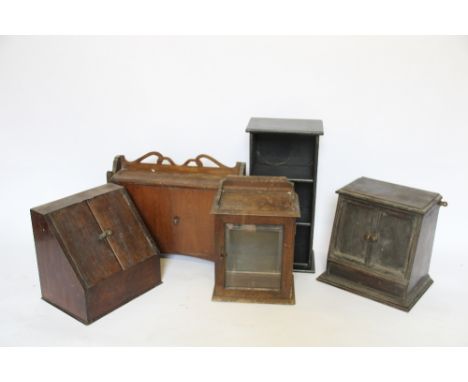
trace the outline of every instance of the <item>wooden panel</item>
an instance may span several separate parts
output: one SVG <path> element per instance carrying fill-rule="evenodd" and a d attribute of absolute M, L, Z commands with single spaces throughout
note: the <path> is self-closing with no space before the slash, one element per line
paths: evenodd
<path fill-rule="evenodd" d="M 420 213 L 425 213 L 435 204 L 442 199 L 440 194 L 391 183 L 381 181 L 364 177 L 361 177 L 337 191 L 340 194 L 345 194 L 350 196 L 375 202 L 389 206 L 403 209 Z"/>
<path fill-rule="evenodd" d="M 60 233 L 60 239 L 66 249 L 67 253 L 86 285 L 90 286 L 108 277 L 112 274 L 121 270 L 121 267 L 118 262 L 106 240 L 99 239 L 99 236 L 102 232 L 99 226 L 86 203 L 75 204 L 51 213 L 50 217 L 54 224 L 55 228 Z"/>
<path fill-rule="evenodd" d="M 340 277 L 350 284 L 354 283 L 359 285 L 364 286 L 389 294 L 396 296 L 403 296 L 405 289 L 405 285 L 397 282 L 382 278 L 369 272 L 359 270 L 333 262 L 329 262 L 327 271 L 333 276 Z"/>
<path fill-rule="evenodd" d="M 84 289 L 62 250 L 54 235 L 53 228 L 47 222 L 46 218 L 32 211 L 31 212 L 32 222 L 35 240 L 37 259 L 40 281 L 42 298 L 47 301 L 59 307 L 66 312 L 82 321 L 86 321 L 86 313 L 85 294 Z"/>
<path fill-rule="evenodd" d="M 299 199 L 300 209 L 301 216 L 296 221 L 310 223 L 312 220 L 312 208 L 314 197 L 314 184 L 309 182 L 294 181 L 294 189 L 297 194 Z"/>
<path fill-rule="evenodd" d="M 252 175 L 285 176 L 289 178 L 304 179 L 313 179 L 313 174 L 315 153 L 314 152 L 314 136 L 307 135 L 266 133 L 254 134 L 254 145 L 252 152 L 254 156 L 251 160 L 252 165 L 250 173 Z"/>
<path fill-rule="evenodd" d="M 303 226 L 297 225 L 296 228 L 295 244 L 294 249 L 294 262 L 297 263 L 306 264 L 309 262 L 311 249 L 311 228 L 308 226 Z"/>
<path fill-rule="evenodd" d="M 89 323 L 96 320 L 106 314 L 161 283 L 160 263 L 159 256 L 152 256 L 123 272 L 117 273 L 93 287 L 89 292 Z"/>
<path fill-rule="evenodd" d="M 209 214 L 216 191 L 217 190 L 155 186 L 146 186 L 127 184 L 126 188 L 139 211 L 145 223 L 156 241 L 161 253 L 177 253 L 196 256 L 207 259 L 214 260 L 214 216 Z"/>
<path fill-rule="evenodd" d="M 409 289 L 415 288 L 418 283 L 428 274 L 429 270 L 432 253 L 439 210 L 439 206 L 435 205 L 419 222 L 418 226 L 420 227 L 418 244 L 415 253 L 411 271 Z"/>
<path fill-rule="evenodd" d="M 383 268 L 389 271 L 404 273 L 406 269 L 409 257 L 410 247 L 413 230 L 413 220 L 408 214 L 402 214 L 386 210 L 382 210 L 380 216 L 379 222 L 376 230 L 377 234 L 377 241 L 371 244 L 371 251 L 369 255 L 369 265 L 379 268 Z"/>
<path fill-rule="evenodd" d="M 87 202 L 102 231 L 110 230 L 112 234 L 107 236 L 107 240 L 122 268 L 126 269 L 139 262 L 155 254 L 156 250 L 145 234 L 145 229 L 138 219 L 123 190 L 112 192 L 92 199 Z"/>
<path fill-rule="evenodd" d="M 341 255 L 362 263 L 366 261 L 368 243 L 365 239 L 365 236 L 372 231 L 378 213 L 370 207 L 349 201 L 344 201 L 340 213 L 335 247 L 337 251 L 336 255 Z"/>

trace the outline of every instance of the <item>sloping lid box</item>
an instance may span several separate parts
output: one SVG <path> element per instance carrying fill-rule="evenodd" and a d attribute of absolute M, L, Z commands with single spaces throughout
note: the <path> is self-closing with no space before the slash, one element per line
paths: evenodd
<path fill-rule="evenodd" d="M 31 211 L 43 216 L 48 216 L 58 234 L 61 245 L 64 251 L 83 286 L 90 287 L 109 277 L 113 274 L 126 269 L 153 256 L 159 255 L 159 251 L 143 224 L 139 215 L 125 190 L 122 186 L 109 183 L 38 207 L 32 208 Z M 107 231 L 108 237 L 104 235 Z"/>
<path fill-rule="evenodd" d="M 293 184 L 284 177 L 250 176 L 227 176 L 221 183 L 211 213 L 216 214 L 262 216 L 295 217 L 300 217 L 298 197 L 294 190 Z"/>
<path fill-rule="evenodd" d="M 442 197 L 440 194 L 377 180 L 364 177 L 361 177 L 351 183 L 336 191 L 339 194 L 341 194 L 377 202 L 385 205 L 419 213 L 425 213 L 435 204 L 441 201 Z"/>
<path fill-rule="evenodd" d="M 141 294 L 161 283 L 159 251 L 149 234 L 125 189 L 115 184 L 107 184 L 31 209 L 31 214 L 41 288 L 42 298 L 85 324 L 92 322 Z"/>
<path fill-rule="evenodd" d="M 323 135 L 323 124 L 322 120 L 308 119 L 293 119 L 271 118 L 255 118 L 251 118 L 246 129 L 246 132 L 253 133 L 277 133 L 300 134 L 319 135 Z"/>

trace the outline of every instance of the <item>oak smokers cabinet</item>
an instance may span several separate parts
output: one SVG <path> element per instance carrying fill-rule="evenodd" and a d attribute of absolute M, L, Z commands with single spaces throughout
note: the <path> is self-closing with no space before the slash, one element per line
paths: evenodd
<path fill-rule="evenodd" d="M 139 216 L 131 200 L 123 187 L 112 184 L 109 184 L 67 197 L 45 205 L 31 209 L 31 214 L 36 250 L 42 298 L 85 324 L 92 322 L 139 295 L 161 283 L 159 254 L 154 242 Z"/>
<path fill-rule="evenodd" d="M 164 156 L 157 152 L 150 152 L 133 161 L 127 161 L 124 156 L 117 156 L 114 161 L 113 170 L 107 176 L 108 181 L 125 186 L 162 253 L 175 253 L 194 256 L 214 261 L 214 217 L 209 213 L 220 182 L 228 174 L 245 175 L 245 164 L 239 162 L 233 167 L 227 167 L 208 155 L 200 155 L 193 159 L 189 159 L 181 165 L 177 165 L 169 158 Z M 212 162 L 213 166 L 204 165 L 204 161 Z M 146 163 L 147 158 L 154 163 Z"/>
<path fill-rule="evenodd" d="M 215 215 L 217 257 L 215 261 L 215 285 L 212 300 L 227 301 L 294 304 L 293 273 L 293 253 L 295 229 L 295 220 L 299 215 L 298 199 L 292 184 L 283 177 L 248 177 L 228 176 L 221 184 L 211 212 Z"/>
<path fill-rule="evenodd" d="M 250 175 L 275 176 L 286 176 L 294 185 L 295 190 L 299 197 L 301 216 L 296 222 L 296 234 L 294 254 L 294 270 L 299 271 L 315 272 L 313 245 L 313 238 L 316 194 L 319 138 L 323 133 L 323 124 L 321 120 L 260 118 L 251 118 L 247 127 L 246 131 L 250 133 Z"/>
<path fill-rule="evenodd" d="M 428 273 L 439 208 L 446 203 L 439 194 L 370 179 L 363 177 L 338 190 L 339 197 L 329 250 L 326 272 L 317 279 L 325 282 L 406 311 L 410 310 L 417 301 L 433 282 Z"/>

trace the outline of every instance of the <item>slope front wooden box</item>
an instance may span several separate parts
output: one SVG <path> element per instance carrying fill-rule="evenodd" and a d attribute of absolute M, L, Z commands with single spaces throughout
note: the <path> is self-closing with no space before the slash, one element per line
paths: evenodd
<path fill-rule="evenodd" d="M 446 205 L 440 194 L 375 180 L 363 177 L 338 190 L 339 197 L 328 256 L 327 270 L 317 279 L 330 284 L 406 311 L 408 312 L 433 282 L 428 273 L 439 208 Z"/>
<path fill-rule="evenodd" d="M 109 184 L 67 197 L 45 205 L 31 209 L 31 213 L 41 288 L 42 298 L 85 324 L 89 324 L 139 295 L 161 283 L 160 260 L 158 250 L 124 188 L 113 184 Z"/>
<path fill-rule="evenodd" d="M 181 165 L 176 165 L 170 158 L 162 156 L 159 152 L 151 152 L 133 161 L 127 161 L 124 156 L 117 156 L 114 161 L 113 171 L 108 173 L 108 181 L 125 186 L 149 229 L 162 253 L 176 253 L 193 256 L 214 261 L 214 217 L 209 213 L 220 182 L 224 177 L 230 174 L 239 175 L 245 174 L 245 164 L 239 162 L 233 167 L 228 167 L 207 155 L 200 155 L 194 159 L 190 159 Z M 214 163 L 216 167 L 205 167 L 202 160 L 208 160 Z M 149 157 L 156 157 L 157 161 L 153 163 L 142 162 Z"/>
<path fill-rule="evenodd" d="M 295 219 L 300 216 L 298 199 L 292 184 L 283 177 L 248 177 L 228 176 L 221 184 L 212 211 L 216 218 L 216 242 L 217 256 L 215 264 L 215 286 L 212 300 L 267 303 L 294 304 L 293 257 L 295 229 Z"/>

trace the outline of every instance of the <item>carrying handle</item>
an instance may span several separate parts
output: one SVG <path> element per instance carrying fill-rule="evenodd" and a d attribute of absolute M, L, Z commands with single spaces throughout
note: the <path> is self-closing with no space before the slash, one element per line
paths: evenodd
<path fill-rule="evenodd" d="M 197 167 L 204 167 L 203 163 L 200 159 L 206 159 L 212 162 L 221 168 L 225 168 L 228 166 L 226 166 L 212 157 L 208 155 L 205 154 L 201 154 L 196 157 L 197 158 L 189 159 L 182 164 L 182 166 L 187 166 L 191 163 L 193 162 L 195 163 Z"/>
<path fill-rule="evenodd" d="M 154 152 L 150 152 L 136 159 L 134 162 L 138 162 L 138 163 L 142 162 L 145 159 L 151 156 L 155 156 L 158 158 L 156 162 L 156 164 L 160 165 L 163 164 L 164 161 L 168 161 L 171 165 L 176 165 L 174 161 L 171 158 L 163 156 L 161 153 L 153 151 Z"/>

